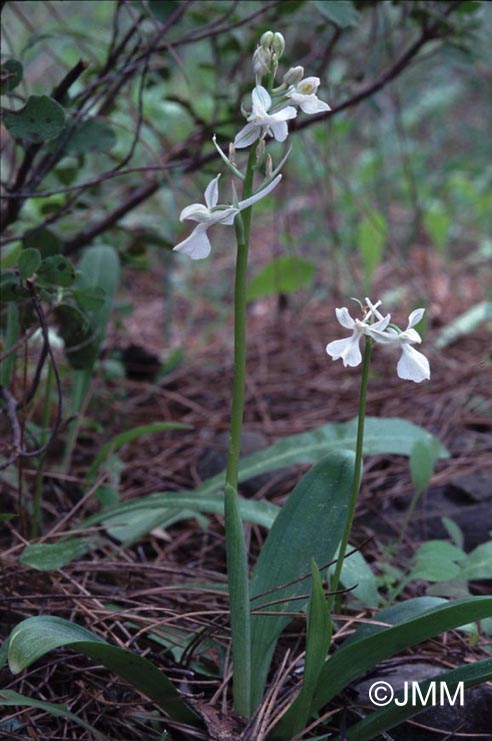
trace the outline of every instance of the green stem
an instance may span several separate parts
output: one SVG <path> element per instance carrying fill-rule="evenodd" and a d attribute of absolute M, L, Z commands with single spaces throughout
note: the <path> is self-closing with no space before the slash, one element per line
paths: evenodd
<path fill-rule="evenodd" d="M 366 337 L 364 352 L 359 404 L 355 464 L 354 477 L 345 527 L 339 550 L 337 561 L 331 584 L 332 591 L 336 591 L 339 586 L 341 572 L 350 535 L 361 481 L 362 469 L 363 447 L 365 416 L 367 390 L 371 355 L 372 349 L 372 341 Z M 333 597 L 331 602 L 333 605 Z"/>
<path fill-rule="evenodd" d="M 46 453 L 41 455 L 38 464 L 36 474 L 33 501 L 33 509 L 31 531 L 31 538 L 35 538 L 39 535 L 41 508 L 43 476 Z M 44 431 L 48 430 L 47 434 L 49 434 L 49 429 L 51 406 L 51 392 L 54 375 L 53 370 L 52 363 L 49 362 L 45 388 L 45 394 L 42 417 L 42 426 Z"/>
<path fill-rule="evenodd" d="M 246 299 L 247 273 L 251 212 L 251 207 L 236 217 L 236 233 L 238 245 L 236 264 L 234 316 L 234 374 L 229 445 L 227 461 L 224 505 L 225 513 L 226 547 L 232 641 L 234 710 L 239 714 L 248 717 L 251 712 L 251 627 L 248 564 L 248 559 L 243 526 L 240 513 L 237 486 L 244 404 L 244 394 L 246 363 Z M 250 151 L 242 195 L 243 200 L 252 194 L 256 147 Z"/>

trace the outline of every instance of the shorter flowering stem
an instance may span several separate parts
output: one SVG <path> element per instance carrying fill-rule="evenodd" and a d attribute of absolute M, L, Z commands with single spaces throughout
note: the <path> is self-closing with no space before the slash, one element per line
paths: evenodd
<path fill-rule="evenodd" d="M 371 355 L 373 343 L 371 339 L 366 337 L 364 351 L 359 404 L 354 477 L 345 527 L 339 550 L 337 561 L 333 577 L 331 583 L 331 589 L 334 593 L 339 586 L 341 572 L 352 527 L 361 480 L 362 470 L 363 447 L 365 416 L 367 390 Z"/>

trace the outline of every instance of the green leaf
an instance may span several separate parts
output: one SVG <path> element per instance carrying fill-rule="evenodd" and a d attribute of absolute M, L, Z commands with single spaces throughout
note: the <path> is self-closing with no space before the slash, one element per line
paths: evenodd
<path fill-rule="evenodd" d="M 352 553 L 353 547 L 349 545 L 346 552 L 352 554 L 345 558 L 343 563 L 340 580 L 344 587 L 351 589 L 351 594 L 359 600 L 364 606 L 375 608 L 378 604 L 377 580 L 373 572 L 360 551 L 356 551 Z"/>
<path fill-rule="evenodd" d="M 426 490 L 433 474 L 435 462 L 440 458 L 440 442 L 434 438 L 429 440 L 417 440 L 412 448 L 409 462 L 412 481 L 415 491 L 419 496 Z"/>
<path fill-rule="evenodd" d="M 69 647 L 104 665 L 166 711 L 173 718 L 179 722 L 196 726 L 201 724 L 199 718 L 185 703 L 174 686 L 161 670 L 144 658 L 133 652 L 110 645 L 83 627 L 63 619 L 52 616 L 29 617 L 17 625 L 11 633 L 9 644 L 8 658 L 11 671 L 16 674 L 28 667 L 47 653 L 59 647 Z"/>
<path fill-rule="evenodd" d="M 12 91 L 16 87 L 19 85 L 23 78 L 23 66 L 17 59 L 8 59 L 0 66 L 0 94 L 5 94 Z"/>
<path fill-rule="evenodd" d="M 480 579 L 492 579 L 492 541 L 489 541 L 476 547 L 471 553 L 467 555 L 465 560 L 461 564 L 462 568 L 458 576 L 459 579 L 473 580 Z"/>
<path fill-rule="evenodd" d="M 273 732 L 269 737 L 272 741 L 276 739 L 283 741 L 287 738 L 291 738 L 304 728 L 310 716 L 311 705 L 320 672 L 323 667 L 330 646 L 332 634 L 332 625 L 329 605 L 325 597 L 319 572 L 313 560 L 312 567 L 312 580 L 311 595 L 308 607 L 306 650 L 303 681 L 300 693 Z"/>
<path fill-rule="evenodd" d="M 182 430 L 187 429 L 192 429 L 189 425 L 171 422 L 157 422 L 132 428 L 116 435 L 102 446 L 98 453 L 87 474 L 88 480 L 95 475 L 99 467 L 109 455 L 118 451 L 124 445 L 144 435 L 152 434 L 160 432 L 178 429 Z"/>
<path fill-rule="evenodd" d="M 357 430 L 357 418 L 347 422 L 339 423 L 329 423 L 311 431 L 285 437 L 264 450 L 243 459 L 240 463 L 239 480 L 244 481 L 260 474 L 302 463 L 316 463 L 331 451 L 340 450 L 355 450 Z M 433 440 L 432 436 L 419 426 L 399 418 L 383 418 L 367 417 L 365 422 L 364 455 L 392 454 L 409 456 L 414 445 L 419 440 Z M 223 475 L 221 474 L 206 481 L 196 491 L 215 491 L 223 485 Z M 440 457 L 448 457 L 448 451 L 440 444 Z"/>
<path fill-rule="evenodd" d="M 431 540 L 421 545 L 415 555 L 415 566 L 408 577 L 408 581 L 413 580 L 444 581 L 457 578 L 460 570 L 458 563 L 466 557 L 463 551 L 454 545 L 442 540 Z"/>
<path fill-rule="evenodd" d="M 44 258 L 38 271 L 38 279 L 44 283 L 57 286 L 68 287 L 75 281 L 76 276 L 75 269 L 69 259 L 64 256 L 59 254 L 55 254 L 48 257 Z"/>
<path fill-rule="evenodd" d="M 155 492 L 145 497 L 128 501 L 118 506 L 92 516 L 82 523 L 82 528 L 104 521 L 108 527 L 114 527 L 113 535 L 124 539 L 126 534 L 121 525 L 138 517 L 141 537 L 145 534 L 144 524 L 147 517 L 149 528 L 146 532 L 171 518 L 173 522 L 191 517 L 191 513 L 223 514 L 223 499 L 224 473 L 207 480 L 192 492 Z M 344 423 L 331 423 L 309 432 L 286 437 L 264 450 L 240 461 L 239 480 L 244 481 L 257 475 L 301 463 L 316 463 L 330 452 L 355 449 L 357 419 Z M 364 454 L 371 455 L 390 453 L 409 456 L 415 441 L 434 439 L 425 430 L 405 420 L 397 419 L 383 419 L 367 417 L 365 425 Z M 279 510 L 276 506 L 268 502 L 240 499 L 242 518 L 270 529 Z M 342 582 L 352 585 L 362 577 L 360 562 L 355 580 L 352 572 L 357 564 L 349 563 L 350 558 L 343 567 Z M 355 593 L 362 601 L 375 599 L 369 594 L 373 591 L 366 574 L 365 581 Z M 446 457 L 449 453 L 440 445 L 440 457 Z"/>
<path fill-rule="evenodd" d="M 108 736 L 99 731 L 72 712 L 70 712 L 66 706 L 62 704 L 55 704 L 37 700 L 20 694 L 11 690 L 0 690 L 0 706 L 29 707 L 36 708 L 47 712 L 55 717 L 60 717 L 69 719 L 79 725 L 90 733 L 92 737 L 98 741 L 111 741 Z"/>
<path fill-rule="evenodd" d="M 407 719 L 419 714 L 423 709 L 432 705 L 432 693 L 427 702 L 423 702 L 422 698 L 427 699 L 427 690 L 433 683 L 437 685 L 444 684 L 447 689 L 447 697 L 453 698 L 454 694 L 460 683 L 464 683 L 462 688 L 466 689 L 491 680 L 492 676 L 492 659 L 485 659 L 438 675 L 429 680 L 418 684 L 421 689 L 421 697 L 416 696 L 415 700 L 398 706 L 393 703 L 370 714 L 366 718 L 350 727 L 343 737 L 349 741 L 369 741 L 377 737 L 382 733 L 398 725 Z M 440 689 L 436 686 L 436 697 L 440 697 Z M 340 741 L 340 737 L 336 740 Z"/>
<path fill-rule="evenodd" d="M 45 227 L 38 227 L 25 233 L 23 237 L 22 242 L 24 249 L 31 248 L 37 249 L 40 253 L 43 259 L 60 253 L 62 249 L 62 243 L 59 237 L 51 230 Z"/>
<path fill-rule="evenodd" d="M 375 270 L 379 265 L 382 259 L 387 236 L 387 224 L 386 220 L 382 214 L 374 211 L 369 215 L 362 219 L 358 226 L 357 233 L 357 243 L 362 259 L 366 281 L 370 284 Z"/>
<path fill-rule="evenodd" d="M 314 4 L 321 14 L 337 25 L 341 28 L 345 28 L 357 25 L 361 17 L 352 0 L 314 0 Z"/>
<path fill-rule="evenodd" d="M 22 250 L 19 256 L 18 266 L 20 277 L 24 280 L 30 278 L 36 271 L 41 264 L 41 256 L 38 250 L 32 248 L 28 248 Z"/>
<path fill-rule="evenodd" d="M 311 283 L 316 269 L 313 262 L 296 256 L 284 255 L 271 261 L 259 272 L 252 278 L 247 287 L 247 297 L 248 301 L 271 295 L 290 293 L 308 287 Z"/>
<path fill-rule="evenodd" d="M 381 626 L 365 626 L 357 631 L 326 663 L 320 675 L 315 700 L 313 704 L 313 712 L 320 709 L 352 682 L 384 659 L 396 655 L 401 651 L 452 629 L 492 616 L 492 597 L 473 597 L 449 603 L 437 598 L 416 598 L 394 608 L 384 610 L 373 617 L 378 622 L 398 622 L 388 629 Z M 422 608 L 430 604 L 436 605 L 422 613 Z"/>
<path fill-rule="evenodd" d="M 23 551 L 19 559 L 20 563 L 27 565 L 39 571 L 48 571 L 60 568 L 74 560 L 79 558 L 85 554 L 92 546 L 91 540 L 85 538 L 81 539 L 77 538 L 71 538 L 49 544 L 43 543 L 37 543 L 28 545 Z"/>
<path fill-rule="evenodd" d="M 461 337 L 470 333 L 476 329 L 484 321 L 492 321 L 492 301 L 484 301 L 473 306 L 444 327 L 438 336 L 434 344 L 439 349 L 446 347 Z"/>
<path fill-rule="evenodd" d="M 70 120 L 58 139 L 51 143 L 50 147 L 53 151 L 58 149 L 63 143 L 62 150 L 63 155 L 68 155 L 79 156 L 93 152 L 99 152 L 103 153 L 112 149 L 115 145 L 117 140 L 115 132 L 113 128 L 103 120 L 98 118 L 90 118 L 81 123 L 78 127 L 74 129 L 68 139 L 64 141 L 68 131 L 70 131 L 72 124 Z"/>
<path fill-rule="evenodd" d="M 17 112 L 5 111 L 3 118 L 5 125 L 13 137 L 33 143 L 40 143 L 51 140 L 60 134 L 65 124 L 65 111 L 55 100 L 47 96 L 40 96 L 32 95 L 28 100 L 24 108 Z"/>
<path fill-rule="evenodd" d="M 252 694 L 252 707 L 256 707 L 261 700 L 272 656 L 278 637 L 291 620 L 290 616 L 280 614 L 300 610 L 308 598 L 294 599 L 309 592 L 311 579 L 292 582 L 311 572 L 311 558 L 324 565 L 332 559 L 341 539 L 347 514 L 348 502 L 354 474 L 354 455 L 349 450 L 330 454 L 310 470 L 299 482 L 280 511 L 263 546 L 253 572 L 251 583 L 252 608 L 256 610 L 272 600 L 286 600 L 261 610 L 261 614 L 253 614 L 251 624 L 251 675 L 253 679 Z M 282 588 L 278 587 L 290 583 Z"/>

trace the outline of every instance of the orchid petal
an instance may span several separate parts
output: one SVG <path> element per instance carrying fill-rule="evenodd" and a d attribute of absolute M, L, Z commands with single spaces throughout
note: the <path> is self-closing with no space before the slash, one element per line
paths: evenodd
<path fill-rule="evenodd" d="M 205 202 L 208 208 L 210 209 L 216 206 L 218 202 L 218 182 L 220 178 L 220 173 L 212 180 L 211 180 L 206 189 L 204 194 L 205 198 Z"/>
<path fill-rule="evenodd" d="M 266 111 L 271 107 L 272 101 L 270 96 L 266 89 L 262 86 L 256 86 L 252 93 L 252 97 L 253 111 L 261 107 Z"/>
<path fill-rule="evenodd" d="M 238 149 L 247 147 L 254 143 L 258 139 L 260 135 L 260 127 L 253 123 L 248 123 L 239 131 L 234 140 L 234 146 Z"/>
<path fill-rule="evenodd" d="M 185 220 L 191 220 L 196 221 L 201 223 L 205 223 L 209 222 L 211 216 L 210 211 L 207 207 L 200 203 L 194 203 L 184 208 L 181 212 L 179 217 L 181 222 Z"/>
<path fill-rule="evenodd" d="M 345 367 L 349 366 L 354 367 L 360 364 L 362 360 L 362 356 L 359 348 L 360 336 L 359 332 L 354 332 L 352 336 L 348 338 L 331 342 L 326 347 L 326 351 L 332 358 L 334 360 L 341 358 Z"/>
<path fill-rule="evenodd" d="M 409 317 L 407 329 L 411 328 L 417 325 L 421 320 L 425 312 L 425 308 L 419 308 L 412 311 Z"/>
<path fill-rule="evenodd" d="M 288 127 L 286 121 L 280 121 L 276 122 L 272 122 L 269 127 L 269 131 L 276 141 L 281 142 L 285 141 L 288 135 Z"/>
<path fill-rule="evenodd" d="M 338 322 L 344 327 L 348 329 L 353 329 L 355 326 L 355 321 L 350 315 L 346 306 L 341 308 L 336 308 L 335 310 Z"/>
<path fill-rule="evenodd" d="M 399 377 L 405 380 L 411 380 L 417 383 L 430 378 L 430 367 L 428 359 L 424 355 L 405 343 L 402 347 L 402 353 L 397 366 L 397 372 Z"/>
<path fill-rule="evenodd" d="M 262 199 L 271 193 L 281 180 L 283 175 L 279 174 L 267 185 L 263 188 L 258 191 L 248 198 L 243 201 L 239 202 L 238 207 L 241 211 L 251 206 L 258 201 Z"/>
<path fill-rule="evenodd" d="M 211 249 L 211 245 L 206 232 L 206 226 L 202 224 L 198 224 L 192 232 L 189 237 L 174 247 L 174 251 L 180 252 L 187 255 L 192 259 L 196 260 L 201 259 L 205 259 L 210 253 Z"/>

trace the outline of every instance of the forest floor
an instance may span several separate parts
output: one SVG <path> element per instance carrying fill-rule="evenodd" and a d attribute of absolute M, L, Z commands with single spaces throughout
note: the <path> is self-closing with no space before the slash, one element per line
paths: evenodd
<path fill-rule="evenodd" d="M 132 269 L 126 273 L 122 300 L 132 302 L 135 310 L 111 329 L 106 357 L 119 357 L 122 350 L 127 376 L 96 381 L 87 415 L 98 423 L 83 428 L 68 477 L 57 473 L 56 449 L 45 475 L 43 532 L 48 533 L 63 514 L 67 531 L 98 506 L 89 496 L 79 508 L 84 474 L 103 442 L 122 430 L 150 422 L 171 421 L 187 424 L 189 429 L 148 435 L 122 448 L 121 499 L 139 498 L 154 492 L 192 489 L 223 465 L 232 379 L 230 316 L 218 313 L 215 303 L 202 299 L 191 302 L 178 294 L 171 309 L 173 336 L 165 332 L 161 272 Z M 196 581 L 225 583 L 223 520 L 211 515 L 207 528 L 194 518 L 164 530 L 157 527 L 140 542 L 124 549 L 109 537 L 81 559 L 52 572 L 40 572 L 18 563 L 24 541 L 15 520 L 8 524 L 2 539 L 5 566 L 0 576 L 4 636 L 20 619 L 38 614 L 51 614 L 77 621 L 118 644 L 141 650 L 186 692 L 201 698 L 198 705 L 209 720 L 209 738 L 239 738 L 236 720 L 227 716 L 230 683 L 221 682 L 217 669 L 227 655 L 226 600 L 223 593 L 192 591 L 186 585 Z M 419 385 L 397 379 L 393 354 L 375 352 L 366 412 L 377 417 L 400 417 L 422 426 L 444 443 L 451 457 L 438 461 L 428 492 L 423 496 L 392 565 L 403 570 L 418 545 L 429 538 L 447 537 L 441 522 L 442 514 L 456 521 L 463 531 L 467 551 L 490 538 L 492 527 L 492 367 L 490 332 L 485 323 L 439 351 L 433 344 L 445 325 L 482 298 L 479 272 L 457 262 L 452 270 L 442 271 L 433 256 L 417 249 L 403 266 L 396 264 L 378 277 L 374 299 L 391 272 L 392 285 L 407 285 L 407 302 L 393 312 L 400 327 L 414 306 L 413 295 L 427 296 L 428 324 L 423 349 L 431 361 L 432 379 Z M 256 450 L 288 435 L 355 418 L 358 404 L 359 369 L 348 369 L 326 356 L 325 344 L 344 335 L 335 319 L 334 306 L 349 305 L 348 299 L 332 296 L 299 304 L 296 298 L 267 298 L 250 306 L 248 374 L 244 425 Z M 128 739 L 126 722 L 130 719 L 142 739 L 160 738 L 164 728 L 155 719 L 155 708 L 105 670 L 72 652 L 62 650 L 47 656 L 17 678 L 2 669 L 2 686 L 47 701 L 66 704 L 75 713 L 115 739 Z M 361 546 L 366 559 L 378 570 L 390 544 L 396 542 L 413 491 L 407 459 L 396 455 L 367 458 L 352 542 Z M 11 708 L 1 730 L 5 738 L 89 739 L 91 735 L 64 718 L 54 718 L 40 710 Z M 491 635 L 473 641 L 457 631 L 412 650 L 400 660 L 447 667 L 491 653 Z M 256 480 L 242 491 L 247 496 L 282 503 L 304 469 L 298 467 Z M 175 627 L 176 652 L 162 650 L 144 634 L 161 623 Z M 203 628 L 215 640 L 179 652 L 179 630 L 191 631 Z M 297 620 L 279 647 L 302 651 L 302 623 Z M 17 491 L 11 479 L 2 484 L 5 511 L 16 507 Z M 256 524 L 248 529 L 253 557 L 266 535 Z M 455 737 L 489 738 L 484 727 L 460 727 Z M 414 724 L 400 738 L 443 738 L 438 732 L 427 736 Z M 406 597 L 425 595 L 426 583 L 415 582 L 403 592 Z M 177 345 L 184 355 L 174 368 L 161 370 Z M 490 580 L 469 585 L 473 594 L 491 594 Z M 354 620 L 371 613 L 353 603 L 351 609 Z M 175 727 L 167 738 L 184 738 Z M 135 625 L 142 631 L 135 639 Z"/>

